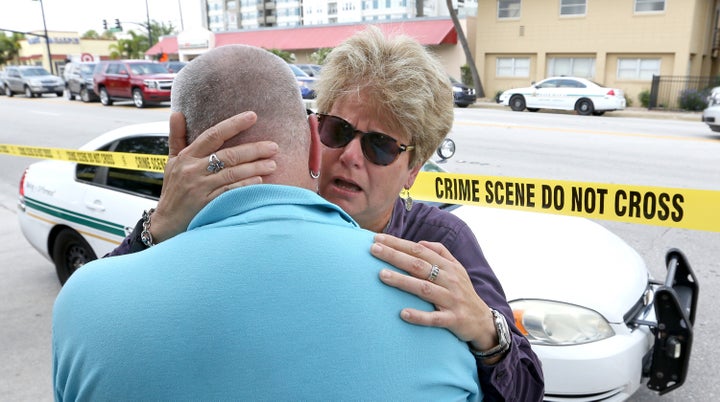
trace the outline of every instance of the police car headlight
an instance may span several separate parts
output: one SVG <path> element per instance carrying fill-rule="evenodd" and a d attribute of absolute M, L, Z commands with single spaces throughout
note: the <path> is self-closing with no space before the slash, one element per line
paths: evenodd
<path fill-rule="evenodd" d="M 509 303 L 513 311 L 516 325 L 532 344 L 543 345 L 575 345 L 593 342 L 608 338 L 615 334 L 606 319 L 593 310 L 570 304 L 543 300 L 520 300 Z"/>
<path fill-rule="evenodd" d="M 151 89 L 155 89 L 159 88 L 158 82 L 154 80 L 144 80 L 144 83 L 147 88 Z"/>

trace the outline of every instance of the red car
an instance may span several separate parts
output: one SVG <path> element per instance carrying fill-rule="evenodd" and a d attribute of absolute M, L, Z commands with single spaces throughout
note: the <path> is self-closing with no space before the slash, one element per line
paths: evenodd
<path fill-rule="evenodd" d="M 166 67 L 159 63 L 141 60 L 102 61 L 95 69 L 93 80 L 94 91 L 99 97 L 102 104 L 106 106 L 112 105 L 114 100 L 132 100 L 136 107 L 141 108 L 149 104 L 169 101 L 172 85 L 175 75 L 169 72 Z"/>

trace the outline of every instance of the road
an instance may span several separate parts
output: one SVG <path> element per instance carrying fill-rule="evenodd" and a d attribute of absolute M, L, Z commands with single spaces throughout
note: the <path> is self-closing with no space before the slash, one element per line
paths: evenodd
<path fill-rule="evenodd" d="M 458 145 L 457 155 L 443 166 L 451 172 L 522 177 L 720 190 L 720 138 L 696 120 L 619 117 L 609 113 L 602 117 L 583 117 L 565 113 L 516 113 L 503 109 L 474 107 L 456 110 L 456 119 L 451 136 Z M 50 317 L 53 300 L 60 289 L 52 265 L 31 248 L 21 235 L 15 216 L 18 181 L 25 166 L 37 160 L 0 155 L 0 258 L 3 262 L 3 279 L 0 283 L 0 400 L 51 400 Z M 720 395 L 720 385 L 713 373 L 720 371 L 719 354 L 712 341 L 720 329 L 712 314 L 720 309 L 720 298 L 713 297 L 720 287 L 719 233 L 599 221 L 638 250 L 655 277 L 664 277 L 664 253 L 675 246 L 685 252 L 700 281 L 701 293 L 689 379 L 683 387 L 661 398 L 643 388 L 633 397 L 632 401 L 657 401 L 716 400 Z M 166 106 L 139 110 L 129 105 L 105 107 L 46 96 L 41 99 L 9 98 L 0 96 L 0 143 L 75 148 L 100 133 L 127 124 L 168 119 L 169 110 Z"/>

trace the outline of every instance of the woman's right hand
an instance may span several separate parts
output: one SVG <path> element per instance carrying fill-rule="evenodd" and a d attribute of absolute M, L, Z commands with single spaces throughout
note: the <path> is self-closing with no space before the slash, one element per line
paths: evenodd
<path fill-rule="evenodd" d="M 226 141 L 255 124 L 257 117 L 254 112 L 244 112 L 227 119 L 208 129 L 188 146 L 186 142 L 185 119 L 183 113 L 173 112 L 170 117 L 169 156 L 165 169 L 161 196 L 155 211 L 152 215 L 150 232 L 156 244 L 185 231 L 193 217 L 206 205 L 217 196 L 228 190 L 249 185 L 262 183 L 262 177 L 271 173 L 276 169 L 276 163 L 271 158 L 277 153 L 278 147 L 276 143 L 269 141 L 243 144 L 219 150 Z M 225 167 L 217 173 L 208 172 L 209 156 L 214 153 L 223 162 Z"/>

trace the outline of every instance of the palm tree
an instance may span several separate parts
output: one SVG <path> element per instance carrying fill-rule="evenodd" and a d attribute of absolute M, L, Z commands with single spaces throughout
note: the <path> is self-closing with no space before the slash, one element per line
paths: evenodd
<path fill-rule="evenodd" d="M 13 61 L 17 62 L 19 54 L 21 48 L 20 41 L 26 38 L 24 34 L 14 32 L 10 37 L 6 36 L 5 32 L 0 32 L 0 64 L 6 64 Z"/>
<path fill-rule="evenodd" d="M 472 76 L 477 96 L 477 97 L 482 98 L 484 97 L 484 91 L 474 59 L 471 52 L 465 35 L 460 24 L 457 14 L 457 10 L 453 7 L 452 0 L 446 0 L 446 2 L 452 21 L 466 57 L 467 63 L 471 71 Z"/>
<path fill-rule="evenodd" d="M 121 39 L 109 46 L 111 59 L 138 59 L 143 58 L 145 51 L 149 48 L 147 35 L 139 35 L 133 31 L 128 31 L 128 34 L 132 37 L 129 39 Z"/>

